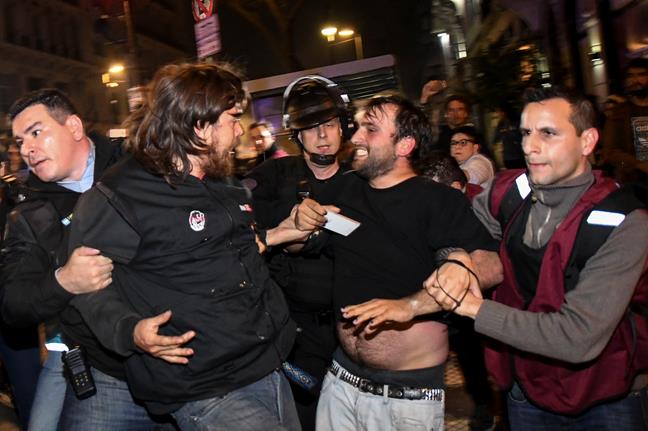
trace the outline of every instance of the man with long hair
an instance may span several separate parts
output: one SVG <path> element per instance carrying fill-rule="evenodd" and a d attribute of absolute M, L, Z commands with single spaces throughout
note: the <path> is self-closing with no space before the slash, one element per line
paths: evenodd
<path fill-rule="evenodd" d="M 288 382 L 279 370 L 292 345 L 295 330 L 280 288 L 273 282 L 259 252 L 257 241 L 273 244 L 280 229 L 258 234 L 253 229 L 253 213 L 250 194 L 232 175 L 234 145 L 243 131 L 239 122 L 246 96 L 239 76 L 225 66 L 210 64 L 169 65 L 161 69 L 148 86 L 144 106 L 131 118 L 128 148 L 132 154 L 108 172 L 78 205 L 71 241 L 92 245 L 115 261 L 113 284 L 97 294 L 79 298 L 75 302 L 86 318 L 101 320 L 104 326 L 96 329 L 97 336 L 109 348 L 126 357 L 127 380 L 134 397 L 142 401 L 153 414 L 171 413 L 182 429 L 212 429 L 216 422 L 221 429 L 251 430 L 272 429 L 300 429 Z M 302 238 L 309 233 L 287 228 L 283 233 L 291 232 Z"/>

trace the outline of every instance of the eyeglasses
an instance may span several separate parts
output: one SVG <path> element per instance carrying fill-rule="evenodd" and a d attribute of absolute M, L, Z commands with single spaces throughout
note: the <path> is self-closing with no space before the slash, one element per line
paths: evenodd
<path fill-rule="evenodd" d="M 451 140 L 450 142 L 450 146 L 456 146 L 465 147 L 469 144 L 471 144 L 475 142 L 474 140 L 466 139 L 462 139 L 460 140 Z"/>

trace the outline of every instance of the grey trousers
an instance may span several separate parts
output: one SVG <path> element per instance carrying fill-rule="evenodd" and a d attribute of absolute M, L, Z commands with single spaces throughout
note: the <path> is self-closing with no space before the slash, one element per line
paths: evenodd
<path fill-rule="evenodd" d="M 423 430 L 444 431 L 444 400 L 417 400 L 399 399 L 362 392 L 357 388 L 328 372 L 324 380 L 317 410 L 316 431 L 393 431 Z"/>

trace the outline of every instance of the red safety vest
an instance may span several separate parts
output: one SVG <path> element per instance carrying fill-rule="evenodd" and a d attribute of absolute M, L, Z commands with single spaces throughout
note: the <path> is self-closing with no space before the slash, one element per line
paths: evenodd
<path fill-rule="evenodd" d="M 648 299 L 648 268 L 646 264 L 627 313 L 618 324 L 605 348 L 597 358 L 586 363 L 572 364 L 538 355 L 520 351 L 495 341 L 485 349 L 486 364 L 497 385 L 504 389 L 510 388 L 514 378 L 532 402 L 540 407 L 559 414 L 576 415 L 594 404 L 622 396 L 628 393 L 634 378 L 640 370 L 648 368 L 648 319 L 629 310 L 635 305 L 645 307 Z M 565 292 L 565 273 L 581 222 L 595 206 L 618 187 L 613 181 L 602 177 L 599 172 L 595 172 L 595 183 L 584 194 L 560 224 L 547 244 L 541 266 L 535 295 L 528 307 L 527 311 L 549 313 L 559 311 L 564 302 Z M 516 279 L 506 245 L 512 220 L 518 215 L 511 217 L 503 230 L 503 239 L 500 248 L 500 255 L 504 270 L 504 281 L 492 296 L 495 301 L 519 309 L 524 309 L 523 300 L 516 287 Z M 520 174 L 525 171 L 514 170 L 498 176 L 491 192 L 491 213 L 499 218 L 500 203 L 511 187 L 524 188 L 524 180 L 520 181 Z M 615 289 L 611 284 L 610 293 Z"/>

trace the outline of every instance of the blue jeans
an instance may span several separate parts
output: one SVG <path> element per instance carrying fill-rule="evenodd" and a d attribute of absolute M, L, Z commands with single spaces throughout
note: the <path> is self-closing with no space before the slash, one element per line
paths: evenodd
<path fill-rule="evenodd" d="M 221 397 L 189 402 L 172 414 L 183 431 L 231 430 L 242 431 L 283 430 L 301 430 L 288 381 L 281 372 L 275 371 L 265 377 L 251 384 L 233 391 Z"/>
<path fill-rule="evenodd" d="M 648 388 L 632 393 L 620 400 L 594 406 L 581 415 L 573 417 L 553 413 L 539 408 L 528 402 L 518 385 L 514 384 L 507 398 L 507 403 L 510 426 L 510 431 L 551 431 L 558 430 L 581 431 L 644 431 L 648 429 Z"/>
<path fill-rule="evenodd" d="M 13 400 L 23 429 L 27 429 L 29 418 L 39 374 L 41 369 L 39 348 L 37 331 L 35 327 L 24 329 L 19 329 L 8 327 L 0 319 L 0 358 L 6 370 L 12 389 Z"/>
<path fill-rule="evenodd" d="M 68 386 L 62 413 L 59 425 L 59 429 L 67 431 L 114 431 L 118 430 L 137 431 L 148 431 L 154 429 L 160 429 L 160 423 L 154 420 L 147 412 L 144 406 L 134 401 L 125 381 L 120 380 L 103 373 L 92 367 L 92 373 L 97 390 L 96 394 L 84 400 L 77 399 L 72 389 Z"/>
<path fill-rule="evenodd" d="M 61 358 L 61 352 L 49 351 L 47 360 L 43 365 L 37 384 L 35 397 L 33 403 L 28 427 L 29 431 L 56 431 L 59 419 L 63 406 L 67 385 L 63 372 L 63 366 Z"/>

